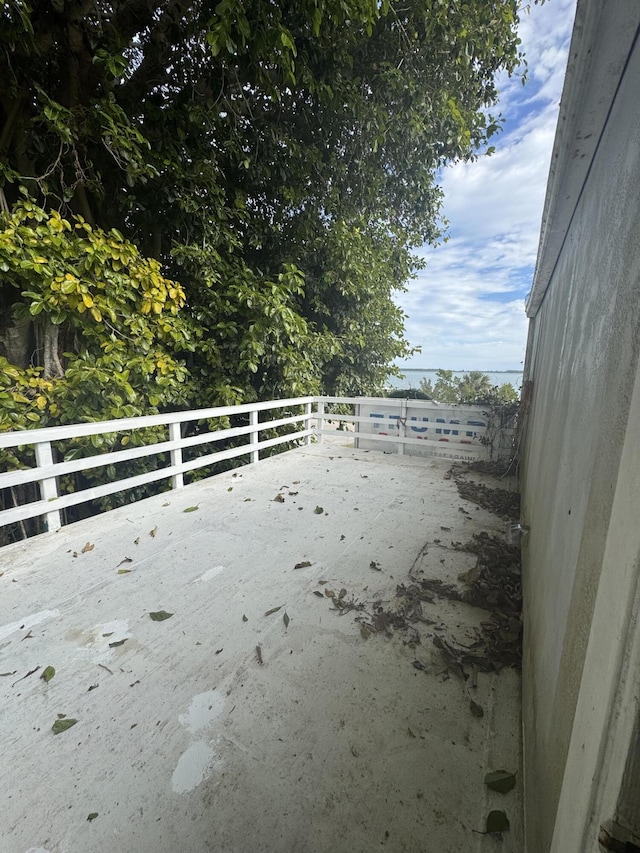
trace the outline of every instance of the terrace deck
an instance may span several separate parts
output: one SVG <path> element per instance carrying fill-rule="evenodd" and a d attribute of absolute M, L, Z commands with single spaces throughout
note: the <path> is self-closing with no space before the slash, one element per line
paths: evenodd
<path fill-rule="evenodd" d="M 465 644 L 487 612 L 447 599 L 424 604 L 424 614 L 433 624 L 419 623 L 422 644 L 412 648 L 401 630 L 362 637 L 360 622 L 378 606 L 393 607 L 396 585 L 409 582 L 409 573 L 452 581 L 476 559 L 449 546 L 482 529 L 502 536 L 505 522 L 459 498 L 454 481 L 443 478 L 450 462 L 358 450 L 334 440 L 298 449 L 0 550 L 0 723 L 2 734 L 2 853 L 179 853 L 277 853 L 356 853 L 374 850 L 451 853 L 496 850 L 497 838 L 480 834 L 490 809 L 505 809 L 512 825 L 499 847 L 503 853 L 522 851 L 520 786 L 506 796 L 490 791 L 482 782 L 489 769 L 520 769 L 520 673 L 478 674 L 477 688 L 446 671 L 430 639 L 450 635 Z M 341 595 L 365 606 L 342 614 L 325 591 Z M 56 735 L 51 728 L 57 719 L 77 719 L 74 726 Z M 471 698 L 485 710 L 481 718 L 470 713 Z M 152 621 L 150 612 L 172 613 L 165 621 Z M 48 665 L 56 669 L 49 683 L 40 677 Z"/>

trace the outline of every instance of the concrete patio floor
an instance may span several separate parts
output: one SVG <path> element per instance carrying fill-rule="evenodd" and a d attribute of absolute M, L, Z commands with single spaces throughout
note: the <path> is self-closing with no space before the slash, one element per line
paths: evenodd
<path fill-rule="evenodd" d="M 476 530 L 504 536 L 506 522 L 460 498 L 445 461 L 354 450 L 346 438 L 293 451 L 3 549 L 0 554 L 0 722 L 2 734 L 2 853 L 200 853 L 330 853 L 382 849 L 414 853 L 521 852 L 522 846 L 520 783 L 506 796 L 488 790 L 483 781 L 488 770 L 520 770 L 520 673 L 506 669 L 499 674 L 479 674 L 476 688 L 447 672 L 430 639 L 436 633 L 468 643 L 486 612 L 458 602 L 438 601 L 423 608 L 433 625 L 420 624 L 421 646 L 405 646 L 402 635 L 362 637 L 355 610 L 341 616 L 323 590 L 347 590 L 345 601 L 389 603 L 412 569 L 450 582 L 476 562 L 472 555 L 451 549 L 451 541 L 468 541 Z M 505 809 L 512 828 L 502 836 L 481 835 L 490 809 Z M 56 736 L 51 727 L 61 714 L 78 722 Z M 482 718 L 470 714 L 471 698 L 485 709 Z M 40 676 L 48 665 L 57 671 L 47 684 Z M 173 613 L 166 621 L 152 621 L 150 612 Z"/>

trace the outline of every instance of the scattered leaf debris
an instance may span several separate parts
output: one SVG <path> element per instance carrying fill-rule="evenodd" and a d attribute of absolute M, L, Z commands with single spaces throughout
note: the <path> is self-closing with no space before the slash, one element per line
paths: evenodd
<path fill-rule="evenodd" d="M 371 561 L 369 567 L 374 570 L 377 571 L 382 571 L 382 569 L 380 563 L 376 561 Z"/>
<path fill-rule="evenodd" d="M 486 821 L 486 831 L 488 834 L 504 832 L 510 830 L 510 824 L 507 816 L 505 812 L 501 810 L 492 810 L 488 815 Z"/>
<path fill-rule="evenodd" d="M 84 546 L 81 551 L 83 554 L 91 551 L 95 549 L 95 545 L 89 542 L 87 542 Z"/>
<path fill-rule="evenodd" d="M 13 681 L 12 688 L 16 684 L 32 675 L 40 669 L 41 667 L 38 665 L 33 669 L 28 672 L 23 676 L 19 679 L 14 682 Z"/>
<path fill-rule="evenodd" d="M 215 650 L 215 655 L 218 655 L 223 652 L 223 648 L 222 648 Z"/>
<path fill-rule="evenodd" d="M 484 710 L 482 706 L 471 698 L 470 703 L 470 710 L 473 716 L 480 718 L 484 717 Z"/>
<path fill-rule="evenodd" d="M 490 488 L 482 483 L 478 483 L 466 478 L 469 467 L 456 466 L 452 468 L 453 475 L 460 497 L 501 517 L 506 517 L 512 520 L 518 520 L 520 516 L 520 496 L 518 492 L 497 488 Z M 492 470 L 484 473 L 494 473 Z"/>
<path fill-rule="evenodd" d="M 127 556 L 120 561 L 120 562 L 117 567 L 118 567 L 124 564 L 128 564 L 133 562 L 133 559 Z"/>
<path fill-rule="evenodd" d="M 41 674 L 40 678 L 47 683 L 55 676 L 56 671 L 53 666 L 47 666 Z"/>
<path fill-rule="evenodd" d="M 324 598 L 324 596 L 322 592 L 318 590 L 314 590 L 313 593 L 316 596 L 322 598 Z"/>
<path fill-rule="evenodd" d="M 248 622 L 248 618 L 244 613 L 242 616 L 242 621 L 244 622 Z"/>
<path fill-rule="evenodd" d="M 324 513 L 324 508 L 318 505 L 317 505 L 314 510 L 314 513 L 320 515 Z"/>
<path fill-rule="evenodd" d="M 184 509 L 182 513 L 190 513 L 199 510 L 199 505 L 193 505 L 195 506 L 190 506 Z"/>
<path fill-rule="evenodd" d="M 299 569 L 306 568 L 312 566 L 312 563 L 309 561 L 302 561 L 296 564 L 295 563 L 294 569 Z"/>
<path fill-rule="evenodd" d="M 516 774 L 503 770 L 497 770 L 486 774 L 484 780 L 487 787 L 500 793 L 505 794 L 512 790 L 516 784 Z"/>
<path fill-rule="evenodd" d="M 109 643 L 109 648 L 114 648 L 122 646 L 127 640 L 127 638 L 120 640 Z"/>
<path fill-rule="evenodd" d="M 174 614 L 163 610 L 155 612 L 150 612 L 149 615 L 152 620 L 158 622 L 166 620 L 172 617 Z"/>
<path fill-rule="evenodd" d="M 288 627 L 290 623 L 290 619 L 286 611 L 283 615 L 283 621 L 286 629 Z"/>
<path fill-rule="evenodd" d="M 256 658 L 258 662 L 259 666 L 263 664 L 263 659 L 261 646 L 258 643 L 255 648 L 256 654 Z"/>
<path fill-rule="evenodd" d="M 96 819 L 99 815 L 99 813 L 95 812 L 91 812 L 87 817 L 87 822 L 91 822 Z"/>
<path fill-rule="evenodd" d="M 63 732 L 67 730 L 76 724 L 79 720 L 72 718 L 67 718 L 63 715 L 53 723 L 52 728 L 53 734 L 56 735 Z"/>
<path fill-rule="evenodd" d="M 278 493 L 273 499 L 274 502 L 283 503 L 285 502 L 285 497 L 280 493 Z"/>
<path fill-rule="evenodd" d="M 150 532 L 149 530 L 149 534 L 153 539 L 156 536 L 158 528 L 156 525 Z"/>
<path fill-rule="evenodd" d="M 277 612 L 281 609 L 283 605 L 280 605 L 265 612 L 263 616 L 268 616 L 273 614 Z"/>

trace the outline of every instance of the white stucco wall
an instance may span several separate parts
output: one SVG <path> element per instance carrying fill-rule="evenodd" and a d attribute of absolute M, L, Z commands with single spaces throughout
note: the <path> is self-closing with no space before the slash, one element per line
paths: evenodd
<path fill-rule="evenodd" d="M 583 0 L 579 3 L 549 184 L 535 282 L 528 305 L 531 327 L 525 379 L 533 380 L 533 395 L 525 427 L 523 465 L 523 521 L 530 529 L 523 550 L 525 604 L 524 699 L 525 776 L 528 853 L 546 853 L 551 850 L 580 853 L 598 849 L 597 837 L 584 839 L 572 849 L 570 832 L 558 848 L 557 807 L 572 778 L 567 761 L 572 740 L 581 740 L 573 720 L 584 720 L 584 702 L 603 708 L 612 697 L 581 694 L 587 648 L 599 638 L 593 635 L 595 602 L 602 593 L 604 554 L 612 555 L 609 531 L 620 519 L 612 513 L 624 452 L 626 477 L 635 476 L 640 490 L 640 451 L 629 453 L 629 416 L 640 351 L 640 50 L 636 37 L 640 19 L 638 2 Z M 621 537 L 618 558 L 629 560 L 634 551 L 636 530 L 626 528 L 630 538 Z M 593 730 L 587 736 L 597 739 L 606 733 Z"/>

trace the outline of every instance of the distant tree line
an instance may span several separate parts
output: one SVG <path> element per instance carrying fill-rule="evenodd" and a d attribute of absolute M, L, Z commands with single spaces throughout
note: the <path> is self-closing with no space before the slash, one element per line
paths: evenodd
<path fill-rule="evenodd" d="M 464 404 L 487 404 L 512 403 L 518 400 L 518 393 L 512 384 L 506 383 L 499 386 L 492 386 L 488 375 L 479 371 L 471 371 L 457 378 L 451 370 L 438 370 L 435 384 L 430 380 L 423 379 L 420 383 L 420 391 L 427 397 L 437 402 Z"/>

